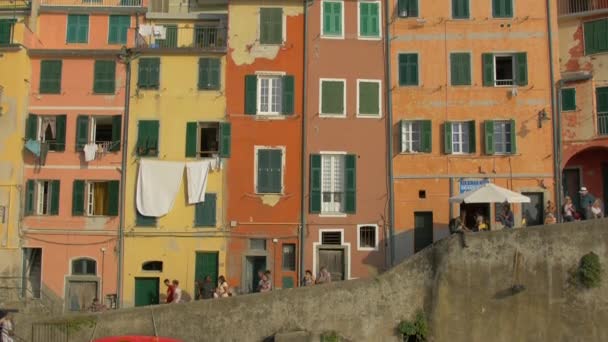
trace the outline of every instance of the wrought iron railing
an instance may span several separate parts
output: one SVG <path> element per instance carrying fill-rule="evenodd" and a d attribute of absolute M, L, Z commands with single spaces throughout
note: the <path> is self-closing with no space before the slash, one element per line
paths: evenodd
<path fill-rule="evenodd" d="M 571 15 L 584 13 L 602 10 L 608 10 L 608 0 L 558 0 L 558 15 L 561 16 Z"/>
<path fill-rule="evenodd" d="M 22 10 L 27 10 L 31 8 L 31 1 L 25 0 L 0 0 L 0 11 Z"/>
<path fill-rule="evenodd" d="M 608 112 L 602 112 L 598 113 L 598 127 L 597 132 L 598 130 L 598 135 L 608 135 Z"/>
<path fill-rule="evenodd" d="M 226 29 L 222 27 L 205 25 L 197 25 L 193 27 L 179 27 L 167 25 L 162 27 L 154 27 L 151 32 L 139 33 L 136 45 L 140 48 L 192 48 L 216 50 L 222 50 L 226 48 Z"/>
<path fill-rule="evenodd" d="M 41 0 L 41 6 L 65 6 L 88 7 L 143 7 L 143 0 Z"/>

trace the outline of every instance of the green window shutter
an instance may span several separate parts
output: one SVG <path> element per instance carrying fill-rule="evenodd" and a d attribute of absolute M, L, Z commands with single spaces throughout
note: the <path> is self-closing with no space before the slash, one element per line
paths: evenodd
<path fill-rule="evenodd" d="M 282 114 L 287 115 L 294 113 L 294 102 L 295 84 L 293 75 L 287 75 L 282 77 Z"/>
<path fill-rule="evenodd" d="M 484 53 L 483 55 L 482 53 L 483 73 L 483 86 L 488 87 L 493 87 L 494 85 L 494 58 L 493 54 L 489 53 Z"/>
<path fill-rule="evenodd" d="M 25 215 L 34 215 L 35 201 L 36 196 L 35 191 L 35 186 L 36 184 L 34 180 L 28 180 L 26 183 L 25 204 Z"/>
<path fill-rule="evenodd" d="M 418 54 L 399 54 L 399 85 L 404 86 L 415 86 L 419 84 L 418 75 Z"/>
<path fill-rule="evenodd" d="M 338 36 L 342 35 L 342 2 L 334 2 L 324 1 L 323 4 L 323 34 L 330 36 Z"/>
<path fill-rule="evenodd" d="M 26 123 L 26 134 L 25 138 L 29 140 L 38 140 L 38 116 L 33 114 L 29 114 Z"/>
<path fill-rule="evenodd" d="M 360 19 L 359 28 L 359 35 L 363 37 L 380 37 L 379 25 L 380 27 L 379 16 L 379 4 L 370 2 L 359 2 L 359 13 Z"/>
<path fill-rule="evenodd" d="M 421 152 L 427 153 L 431 153 L 432 151 L 432 121 L 430 120 L 423 120 L 420 122 L 421 126 Z"/>
<path fill-rule="evenodd" d="M 112 116 L 112 144 L 109 149 L 109 150 L 113 152 L 115 151 L 119 151 L 121 147 L 121 133 L 122 115 L 114 115 L 116 116 Z"/>
<path fill-rule="evenodd" d="M 321 108 L 321 114 L 345 114 L 344 103 L 344 81 L 322 81 L 321 88 L 322 86 L 321 93 L 322 93 L 321 100 L 322 101 Z"/>
<path fill-rule="evenodd" d="M 79 15 L 80 18 L 79 21 L 78 33 L 77 38 L 79 43 L 87 43 L 88 41 L 89 25 L 89 16 L 87 15 Z"/>
<path fill-rule="evenodd" d="M 88 43 L 89 15 L 83 15 L 69 14 L 67 24 L 67 43 Z"/>
<path fill-rule="evenodd" d="M 493 155 L 494 153 L 494 123 L 492 120 L 488 120 L 484 123 L 485 145 L 485 151 L 487 155 Z"/>
<path fill-rule="evenodd" d="M 60 181 L 58 180 L 55 180 L 51 181 L 51 196 L 50 211 L 50 215 L 58 215 L 59 213 L 60 197 Z"/>
<path fill-rule="evenodd" d="M 321 213 L 321 155 L 317 154 L 310 154 L 310 194 L 309 213 Z"/>
<path fill-rule="evenodd" d="M 57 115 L 56 118 L 56 134 L 55 151 L 60 152 L 65 151 L 66 133 L 66 126 L 67 116 L 65 115 Z"/>
<path fill-rule="evenodd" d="M 345 181 L 345 213 L 352 214 L 356 213 L 356 155 L 345 155 L 345 173 L 344 177 Z"/>
<path fill-rule="evenodd" d="M 576 89 L 574 88 L 569 88 L 567 89 L 562 89 L 561 92 L 561 97 L 562 111 L 572 111 L 576 110 Z"/>
<path fill-rule="evenodd" d="M 510 120 L 510 135 L 511 141 L 510 139 L 511 147 L 511 154 L 515 154 L 517 153 L 516 134 L 516 129 L 515 120 Z"/>
<path fill-rule="evenodd" d="M 522 86 L 526 86 L 528 83 L 528 76 L 527 59 L 527 55 L 524 51 L 524 53 L 517 53 L 516 56 L 517 75 L 516 76 L 517 80 L 517 85 Z"/>
<path fill-rule="evenodd" d="M 597 48 L 594 40 L 595 34 L 596 26 L 594 21 L 590 22 L 585 22 L 584 25 L 584 41 L 585 55 L 588 55 L 593 54 L 597 52 Z"/>
<path fill-rule="evenodd" d="M 231 124 L 226 122 L 220 122 L 220 140 L 219 153 L 220 157 L 225 158 L 230 157 L 231 153 Z"/>
<path fill-rule="evenodd" d="M 469 128 L 469 153 L 473 153 L 472 154 L 476 153 L 476 125 L 474 120 L 468 122 Z"/>
<path fill-rule="evenodd" d="M 14 25 L 14 21 L 12 20 L 8 20 L 0 19 L 0 45 L 8 45 L 12 43 L 12 36 L 11 32 Z"/>
<path fill-rule="evenodd" d="M 607 113 L 608 111 L 608 87 L 600 87 L 596 88 L 596 103 L 597 112 L 600 113 Z"/>
<path fill-rule="evenodd" d="M 186 129 L 186 146 L 185 157 L 197 157 L 197 146 L 198 126 L 198 122 L 188 122 Z"/>
<path fill-rule="evenodd" d="M 109 19 L 109 23 L 108 44 L 126 44 L 127 40 L 127 35 L 130 24 L 131 18 L 127 15 L 110 15 Z"/>
<path fill-rule="evenodd" d="M 143 58 L 139 60 L 138 67 L 138 87 L 142 89 L 159 89 L 160 59 L 161 58 Z"/>
<path fill-rule="evenodd" d="M 115 91 L 115 69 L 116 71 L 115 61 L 99 60 L 95 61 L 94 74 L 94 85 L 93 89 L 94 93 L 101 94 L 113 94 Z"/>
<path fill-rule="evenodd" d="M 401 17 L 417 17 L 418 15 L 418 0 L 398 0 L 398 7 L 399 13 L 397 14 Z"/>
<path fill-rule="evenodd" d="M 270 183 L 269 169 L 270 159 L 270 155 L 269 150 L 263 150 L 261 149 L 257 151 L 257 184 L 256 193 L 269 193 Z"/>
<path fill-rule="evenodd" d="M 513 5 L 512 0 L 493 0 L 493 17 L 498 18 L 508 18 L 513 17 Z"/>
<path fill-rule="evenodd" d="M 470 16 L 470 11 L 469 7 L 470 5 L 469 0 L 452 0 L 452 18 L 457 19 L 468 19 Z"/>
<path fill-rule="evenodd" d="M 59 94 L 61 90 L 62 60 L 43 60 L 40 65 L 41 67 L 40 75 L 39 94 Z"/>
<path fill-rule="evenodd" d="M 257 186 L 256 193 L 282 193 L 282 150 L 276 149 L 259 149 L 257 157 L 258 158 L 257 165 Z"/>
<path fill-rule="evenodd" d="M 210 75 L 210 83 L 213 89 L 219 90 L 220 88 L 220 73 L 221 69 L 220 64 L 220 59 L 216 58 L 215 58 L 210 61 L 210 67 L 209 71 Z"/>
<path fill-rule="evenodd" d="M 73 184 L 72 207 L 72 216 L 84 216 L 85 194 L 85 180 L 74 180 Z"/>
<path fill-rule="evenodd" d="M 257 114 L 257 75 L 245 75 L 245 114 Z"/>
<path fill-rule="evenodd" d="M 145 216 L 140 214 L 138 210 L 136 208 L 136 226 L 145 227 L 155 227 L 156 225 L 156 217 Z"/>
<path fill-rule="evenodd" d="M 444 153 L 447 154 L 451 154 L 452 152 L 452 123 L 450 122 L 445 122 L 444 125 Z"/>
<path fill-rule="evenodd" d="M 359 82 L 359 97 L 358 102 L 359 114 L 364 115 L 380 115 L 380 84 L 376 82 L 363 82 Z"/>
<path fill-rule="evenodd" d="M 220 60 L 216 58 L 199 58 L 199 75 L 198 90 L 216 90 L 220 89 Z"/>
<path fill-rule="evenodd" d="M 466 85 L 471 85 L 471 72 L 470 53 L 450 53 L 451 75 L 451 83 L 453 86 Z"/>
<path fill-rule="evenodd" d="M 163 48 L 175 48 L 177 47 L 178 37 L 178 27 L 175 25 L 165 25 L 166 29 L 166 34 L 165 39 L 156 39 L 155 41 L 158 45 L 158 47 Z"/>
<path fill-rule="evenodd" d="M 216 194 L 207 193 L 205 196 L 205 201 L 196 204 L 195 209 L 195 227 L 216 227 Z"/>
<path fill-rule="evenodd" d="M 118 216 L 119 201 L 120 187 L 120 182 L 118 181 L 109 181 L 108 184 L 109 203 L 108 210 L 108 216 Z"/>
<path fill-rule="evenodd" d="M 89 117 L 85 115 L 80 115 L 77 117 L 76 128 L 76 150 L 81 151 L 85 145 L 89 142 Z"/>
<path fill-rule="evenodd" d="M 282 27 L 283 13 L 282 8 L 260 8 L 260 44 L 282 44 Z"/>
<path fill-rule="evenodd" d="M 159 124 L 159 120 L 140 120 L 138 123 L 138 136 L 136 148 L 136 154 L 139 156 L 157 156 L 159 151 L 158 150 Z"/>

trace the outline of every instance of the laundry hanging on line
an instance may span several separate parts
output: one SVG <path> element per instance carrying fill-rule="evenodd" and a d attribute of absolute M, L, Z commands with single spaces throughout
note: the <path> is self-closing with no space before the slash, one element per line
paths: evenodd
<path fill-rule="evenodd" d="M 196 162 L 190 162 L 186 163 L 186 168 L 188 191 L 188 203 L 193 204 L 197 203 L 204 202 L 205 198 L 205 194 L 208 176 L 211 166 L 212 161 L 200 161 Z"/>
<path fill-rule="evenodd" d="M 84 155 L 85 157 L 85 161 L 88 162 L 95 160 L 95 158 L 97 151 L 98 147 L 96 144 L 92 143 L 90 144 L 86 144 L 83 148 Z"/>
<path fill-rule="evenodd" d="M 37 157 L 40 157 L 41 144 L 40 141 L 29 139 L 25 144 L 25 148 Z"/>

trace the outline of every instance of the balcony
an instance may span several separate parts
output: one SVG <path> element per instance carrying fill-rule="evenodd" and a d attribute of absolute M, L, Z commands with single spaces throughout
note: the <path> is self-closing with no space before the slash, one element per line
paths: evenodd
<path fill-rule="evenodd" d="M 118 8 L 138 8 L 143 6 L 143 0 L 41 0 L 41 6 L 51 7 L 55 6 L 60 7 L 95 7 Z"/>
<path fill-rule="evenodd" d="M 598 113 L 598 126 L 597 131 L 598 129 L 598 135 L 603 136 L 604 136 L 608 135 L 608 112 L 602 112 Z"/>
<path fill-rule="evenodd" d="M 215 52 L 225 52 L 226 48 L 226 27 L 211 25 L 196 25 L 193 27 L 180 27 L 169 25 L 163 26 L 151 26 L 151 32 L 146 28 L 140 28 L 136 43 L 136 47 L 142 49 L 181 49 L 204 50 Z"/>
<path fill-rule="evenodd" d="M 558 16 L 561 17 L 575 16 L 596 14 L 604 12 L 608 12 L 608 0 L 558 0 Z"/>
<path fill-rule="evenodd" d="M 0 0 L 0 12 L 15 11 L 26 11 L 30 10 L 31 6 L 31 2 L 26 0 Z"/>

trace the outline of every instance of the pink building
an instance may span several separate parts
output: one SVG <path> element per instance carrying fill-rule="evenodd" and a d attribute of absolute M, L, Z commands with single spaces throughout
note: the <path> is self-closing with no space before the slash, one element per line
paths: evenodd
<path fill-rule="evenodd" d="M 85 311 L 96 297 L 108 307 L 116 303 L 118 266 L 119 211 L 123 117 L 125 105 L 125 66 L 117 61 L 121 46 L 134 46 L 136 14 L 144 10 L 140 0 L 107 0 L 86 2 L 66 0 L 42 0 L 37 12 L 33 12 L 32 36 L 28 44 L 32 73 L 30 78 L 29 115 L 26 122 L 24 157 L 24 217 L 21 229 L 24 240 L 24 295 L 41 299 L 64 311 Z"/>

